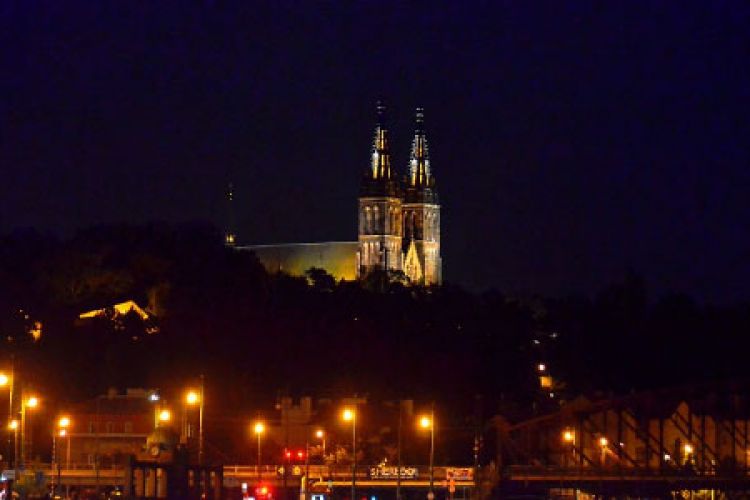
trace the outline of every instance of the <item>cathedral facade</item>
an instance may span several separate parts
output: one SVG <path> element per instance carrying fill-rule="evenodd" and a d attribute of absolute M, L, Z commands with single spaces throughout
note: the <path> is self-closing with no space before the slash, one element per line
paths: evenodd
<path fill-rule="evenodd" d="M 373 145 L 371 163 L 364 173 L 360 189 L 359 206 L 358 249 L 356 259 L 357 275 L 360 279 L 375 270 L 402 272 L 414 283 L 429 285 L 440 284 L 442 280 L 442 263 L 440 253 L 440 205 L 430 164 L 427 139 L 424 127 L 424 114 L 421 108 L 416 109 L 415 126 L 407 172 L 400 180 L 392 165 L 387 125 L 384 106 L 378 104 L 378 116 Z"/>
<path fill-rule="evenodd" d="M 304 275 L 310 267 L 323 268 L 338 279 L 361 279 L 375 271 L 402 273 L 414 284 L 435 285 L 442 283 L 442 263 L 440 253 L 440 206 L 430 163 L 422 108 L 416 109 L 415 128 L 407 170 L 400 179 L 392 166 L 385 107 L 379 104 L 377 110 L 377 121 L 370 162 L 364 172 L 360 187 L 358 207 L 358 241 L 349 241 L 238 246 L 237 249 L 253 251 L 269 272 L 283 271 L 295 275 Z M 236 238 L 234 230 L 230 227 L 225 236 L 225 244 L 234 246 Z M 231 205 L 233 194 L 231 189 L 228 198 Z"/>

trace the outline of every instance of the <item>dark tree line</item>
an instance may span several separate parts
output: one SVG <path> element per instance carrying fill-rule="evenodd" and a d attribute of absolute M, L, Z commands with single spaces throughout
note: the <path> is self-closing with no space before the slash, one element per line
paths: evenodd
<path fill-rule="evenodd" d="M 29 231 L 9 234 L 0 239 L 0 329 L 4 353 L 14 353 L 28 382 L 54 392 L 60 399 L 78 399 L 104 392 L 108 386 L 178 387 L 203 372 L 212 391 L 229 408 L 244 408 L 270 404 L 279 393 L 342 396 L 357 393 L 377 398 L 410 397 L 440 401 L 458 417 L 472 414 L 475 395 L 482 394 L 488 415 L 500 405 L 522 413 L 547 407 L 581 392 L 621 392 L 708 380 L 745 377 L 744 348 L 750 316 L 748 305 L 718 307 L 698 304 L 686 296 L 672 295 L 650 301 L 643 280 L 632 274 L 593 297 L 510 297 L 496 291 L 474 294 L 450 284 L 437 288 L 411 287 L 400 277 L 376 275 L 361 283 L 338 283 L 322 270 L 311 269 L 305 277 L 268 274 L 251 253 L 225 248 L 216 229 L 197 225 L 175 227 L 155 224 L 144 227 L 110 226 L 87 229 L 64 241 Z M 135 316 L 76 321 L 81 312 L 110 305 L 132 299 L 154 316 L 147 323 Z M 542 361 L 556 381 L 555 398 L 540 391 L 535 367 Z M 41 322 L 41 337 L 36 341 L 31 333 Z"/>

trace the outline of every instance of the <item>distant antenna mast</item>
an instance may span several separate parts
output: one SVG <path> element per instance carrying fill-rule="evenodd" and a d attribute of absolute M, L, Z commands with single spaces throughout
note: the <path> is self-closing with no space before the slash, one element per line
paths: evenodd
<path fill-rule="evenodd" d="M 226 195 L 227 199 L 227 214 L 228 216 L 227 225 L 224 242 L 226 246 L 233 247 L 236 243 L 235 221 L 234 212 L 234 192 L 233 183 L 229 182 Z"/>

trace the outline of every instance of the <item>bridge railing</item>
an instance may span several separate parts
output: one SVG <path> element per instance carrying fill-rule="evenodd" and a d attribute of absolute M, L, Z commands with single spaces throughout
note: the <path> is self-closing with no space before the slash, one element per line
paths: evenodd
<path fill-rule="evenodd" d="M 715 470 L 700 471 L 690 467 L 676 468 L 671 468 L 667 470 L 639 468 L 628 468 L 606 467 L 600 468 L 578 467 L 541 466 L 519 465 L 511 465 L 506 468 L 504 475 L 508 477 L 530 476 L 549 477 L 600 477 L 604 476 L 621 477 L 662 477 L 666 476 L 675 477 L 719 477 Z M 750 474 L 746 474 L 741 470 L 727 477 L 750 477 Z"/>

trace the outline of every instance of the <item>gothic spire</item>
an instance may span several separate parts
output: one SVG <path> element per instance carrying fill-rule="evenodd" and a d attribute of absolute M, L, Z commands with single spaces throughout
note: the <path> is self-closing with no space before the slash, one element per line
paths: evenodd
<path fill-rule="evenodd" d="M 390 180 L 392 176 L 390 164 L 390 153 L 388 141 L 388 133 L 385 114 L 386 109 L 382 102 L 378 100 L 377 107 L 377 122 L 373 144 L 371 168 L 372 168 L 372 178 Z"/>
<path fill-rule="evenodd" d="M 377 104 L 377 118 L 372 148 L 370 165 L 366 170 L 362 182 L 360 192 L 362 196 L 379 196 L 396 197 L 399 193 L 399 187 L 394 174 L 391 168 L 390 151 L 386 113 L 386 108 L 380 100 Z"/>
<path fill-rule="evenodd" d="M 411 149 L 409 169 L 409 183 L 410 187 L 431 187 L 432 182 L 429 158 L 428 146 L 424 126 L 424 111 L 422 107 L 416 108 L 415 125 L 415 132 Z"/>

